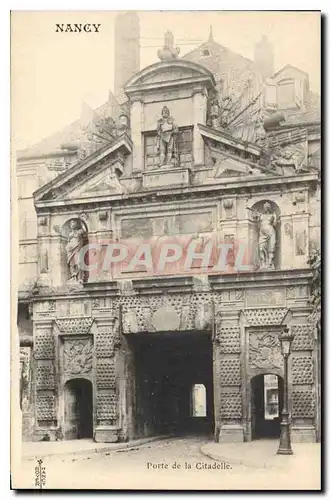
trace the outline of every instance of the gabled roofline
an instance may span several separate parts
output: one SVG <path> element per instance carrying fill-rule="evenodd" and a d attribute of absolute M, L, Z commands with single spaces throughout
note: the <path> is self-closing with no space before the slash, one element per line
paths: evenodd
<path fill-rule="evenodd" d="M 309 78 L 309 74 L 306 72 L 295 66 L 290 64 L 286 64 L 285 66 L 280 69 L 272 75 L 271 79 L 272 79 L 286 69 L 294 69 L 297 71 L 298 71 L 304 75 Z"/>
<path fill-rule="evenodd" d="M 39 201 L 43 197 L 50 191 L 57 188 L 73 178 L 83 171 L 121 148 L 124 148 L 129 155 L 132 151 L 133 145 L 131 139 L 124 133 L 110 144 L 107 144 L 90 155 L 86 158 L 77 163 L 54 179 L 37 190 L 33 194 L 35 201 Z"/>

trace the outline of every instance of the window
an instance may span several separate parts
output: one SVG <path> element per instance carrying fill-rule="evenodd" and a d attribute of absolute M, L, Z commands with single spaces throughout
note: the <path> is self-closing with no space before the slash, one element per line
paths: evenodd
<path fill-rule="evenodd" d="M 206 57 L 211 55 L 209 50 L 208 49 L 204 49 L 203 52 L 203 56 L 207 56 Z"/>
<path fill-rule="evenodd" d="M 280 109 L 293 108 L 295 105 L 295 87 L 294 80 L 283 80 L 278 83 L 277 94 L 277 100 L 278 108 Z"/>
<path fill-rule="evenodd" d="M 206 417 L 207 415 L 206 389 L 205 385 L 201 384 L 194 384 L 192 388 L 191 399 L 192 397 L 192 407 L 191 416 L 196 417 Z"/>
<path fill-rule="evenodd" d="M 179 130 L 178 141 L 179 166 L 187 165 L 191 163 L 193 158 L 193 135 L 192 128 L 184 128 Z M 159 159 L 157 151 L 157 136 L 155 132 L 145 134 L 144 142 L 145 160 L 145 167 L 147 170 L 151 170 L 159 166 Z"/>

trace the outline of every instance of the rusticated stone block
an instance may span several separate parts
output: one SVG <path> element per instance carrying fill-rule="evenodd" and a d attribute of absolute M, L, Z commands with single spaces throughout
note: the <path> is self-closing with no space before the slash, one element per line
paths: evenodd
<path fill-rule="evenodd" d="M 236 386 L 241 385 L 241 380 L 240 359 L 225 359 L 221 360 L 220 373 L 221 386 Z"/>
<path fill-rule="evenodd" d="M 39 360 L 43 359 L 45 360 L 54 358 L 54 340 L 53 336 L 50 332 L 49 334 L 40 334 L 36 335 L 34 345 L 34 358 Z"/>
<path fill-rule="evenodd" d="M 292 380 L 293 384 L 313 384 L 313 364 L 311 356 L 301 356 L 299 357 L 292 357 Z"/>
<path fill-rule="evenodd" d="M 315 403 L 312 392 L 307 390 L 299 390 L 297 391 L 293 391 L 292 396 L 292 418 L 314 418 L 315 410 Z"/>
<path fill-rule="evenodd" d="M 106 393 L 99 393 L 97 396 L 97 419 L 99 420 L 116 421 L 117 417 L 117 397 L 115 391 L 110 391 Z"/>
<path fill-rule="evenodd" d="M 224 327 L 219 329 L 217 336 L 219 342 L 220 348 L 220 352 L 225 354 L 229 354 L 240 353 L 240 327 L 234 327 L 228 326 L 230 327 Z"/>
<path fill-rule="evenodd" d="M 294 335 L 294 339 L 292 345 L 292 350 L 297 351 L 314 350 L 314 344 L 313 333 L 311 325 L 305 324 L 301 324 L 299 325 L 295 325 L 291 327 L 292 333 Z"/>
<path fill-rule="evenodd" d="M 115 363 L 114 358 L 110 360 L 99 360 L 97 364 L 97 387 L 101 389 L 106 389 L 110 388 L 113 389 L 115 388 L 116 380 Z"/>
<path fill-rule="evenodd" d="M 221 393 L 221 400 L 220 413 L 221 419 L 228 420 L 237 420 L 242 418 L 242 401 L 240 393 Z"/>
<path fill-rule="evenodd" d="M 53 391 L 37 391 L 36 407 L 37 419 L 39 421 L 52 421 L 56 419 L 55 398 Z"/>

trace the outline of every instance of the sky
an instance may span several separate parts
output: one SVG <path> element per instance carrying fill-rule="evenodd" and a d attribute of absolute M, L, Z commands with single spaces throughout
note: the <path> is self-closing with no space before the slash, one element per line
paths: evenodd
<path fill-rule="evenodd" d="M 95 108 L 104 103 L 114 83 L 114 21 L 117 11 L 98 11 L 16 12 L 12 13 L 11 26 L 11 96 L 12 118 L 12 142 L 14 150 L 27 147 L 59 130 L 79 117 L 83 101 Z M 275 71 L 289 63 L 309 73 L 310 89 L 320 94 L 320 13 L 308 12 L 281 12 L 171 11 L 139 11 L 141 44 L 140 57 L 140 69 L 158 61 L 157 52 L 163 45 L 164 32 L 170 30 L 174 33 L 176 46 L 180 46 L 180 57 L 208 39 L 211 24 L 215 41 L 248 58 L 253 59 L 254 46 L 265 33 L 274 46 Z M 99 33 L 55 33 L 55 23 L 90 23 L 101 24 Z"/>

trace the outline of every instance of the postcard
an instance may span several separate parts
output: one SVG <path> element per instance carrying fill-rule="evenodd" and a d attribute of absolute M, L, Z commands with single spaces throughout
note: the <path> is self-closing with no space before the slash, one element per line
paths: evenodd
<path fill-rule="evenodd" d="M 321 482 L 321 206 L 321 53 L 321 13 L 317 11 L 12 11 L 11 20 L 12 213 L 11 458 L 12 488 L 34 490 L 321 490 Z"/>

